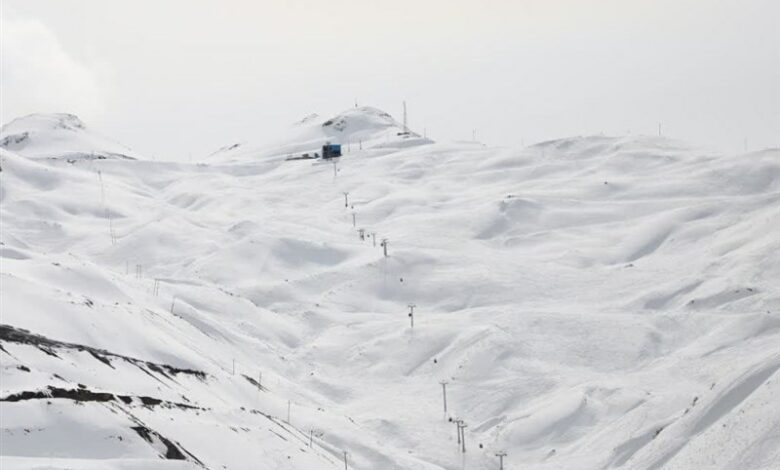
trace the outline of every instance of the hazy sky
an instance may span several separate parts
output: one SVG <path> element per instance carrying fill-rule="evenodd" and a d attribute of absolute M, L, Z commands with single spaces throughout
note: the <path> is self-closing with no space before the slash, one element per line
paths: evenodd
<path fill-rule="evenodd" d="M 750 149 L 780 145 L 780 0 L 380 0 L 201 1 L 197 0 L 114 1 L 98 0 L 0 0 L 2 11 L 2 123 L 31 112 L 73 112 L 95 129 L 157 159 L 195 159 L 233 141 L 272 139 L 276 131 L 310 113 L 333 114 L 359 103 L 379 107 L 400 118 L 402 100 L 408 101 L 410 126 L 438 140 L 469 139 L 475 127 L 479 140 L 489 144 L 510 145 L 572 135 L 593 134 L 655 133 L 660 120 L 665 134 L 728 152 L 741 150 L 746 137 Z"/>

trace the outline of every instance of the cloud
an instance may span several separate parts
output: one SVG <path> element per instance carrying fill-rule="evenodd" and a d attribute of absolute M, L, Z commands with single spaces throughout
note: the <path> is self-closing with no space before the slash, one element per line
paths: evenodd
<path fill-rule="evenodd" d="M 2 94 L 2 101 L 0 105 L 0 121 L 7 122 L 18 116 L 36 112 L 70 112 L 89 118 L 101 114 L 103 107 L 103 94 L 98 82 L 95 70 L 75 60 L 64 48 L 54 33 L 44 24 L 36 20 L 3 18 L 0 22 L 0 34 L 2 38 L 0 49 L 0 90 Z"/>

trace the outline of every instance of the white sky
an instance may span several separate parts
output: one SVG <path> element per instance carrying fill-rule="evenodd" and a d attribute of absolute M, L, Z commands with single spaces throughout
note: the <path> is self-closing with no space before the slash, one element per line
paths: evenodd
<path fill-rule="evenodd" d="M 660 120 L 665 134 L 727 152 L 741 151 L 746 137 L 749 149 L 780 146 L 780 1 L 776 0 L 318 0 L 256 1 L 176 0 L 153 1 L 59 0 L 2 0 L 2 54 L 0 122 L 31 112 L 73 112 L 90 126 L 146 155 L 162 159 L 197 158 L 233 141 L 272 139 L 276 131 L 310 113 L 333 114 L 358 103 L 382 108 L 400 119 L 402 99 L 408 101 L 410 126 L 438 140 L 469 139 L 475 127 L 480 140 L 488 144 L 511 145 L 573 135 L 596 134 L 655 133 Z"/>

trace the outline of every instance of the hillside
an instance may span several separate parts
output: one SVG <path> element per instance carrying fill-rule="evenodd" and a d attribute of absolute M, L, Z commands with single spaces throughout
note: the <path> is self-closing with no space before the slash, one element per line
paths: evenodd
<path fill-rule="evenodd" d="M 313 113 L 291 126 L 271 143 L 250 141 L 233 143 L 218 150 L 207 157 L 209 162 L 225 162 L 271 160 L 276 160 L 306 152 L 319 151 L 322 145 L 328 142 L 342 145 L 345 151 L 368 149 L 378 150 L 383 148 L 390 150 L 432 143 L 433 141 L 408 129 L 387 113 L 372 107 L 357 107 L 326 118 Z"/>
<path fill-rule="evenodd" d="M 780 467 L 780 149 L 721 156 L 660 136 L 572 137 L 521 148 L 493 148 L 474 143 L 437 143 L 404 130 L 388 115 L 373 108 L 355 108 L 330 118 L 311 117 L 296 125 L 277 142 L 232 144 L 198 164 L 149 161 L 112 142 L 85 137 L 79 120 L 48 115 L 3 126 L 0 150 L 1 282 L 2 468 L 263 468 L 308 469 L 344 468 L 344 451 L 351 469 L 495 469 L 497 452 L 505 449 L 507 469 L 770 469 Z M 289 154 L 318 148 L 326 140 L 351 146 L 336 165 L 283 159 Z M 460 451 L 451 417 L 465 420 L 466 453 Z M 441 380 L 447 380 L 447 414 L 443 412 Z M 72 158 L 76 155 L 123 155 L 129 158 Z M 414 329 L 406 314 L 414 303 Z M 386 258 L 379 243 L 388 239 Z"/>
<path fill-rule="evenodd" d="M 130 149 L 91 130 L 75 115 L 62 113 L 58 114 L 34 114 L 18 118 L 0 127 L 0 148 L 34 159 L 59 159 L 68 161 L 100 159 L 138 159 L 138 155 Z"/>

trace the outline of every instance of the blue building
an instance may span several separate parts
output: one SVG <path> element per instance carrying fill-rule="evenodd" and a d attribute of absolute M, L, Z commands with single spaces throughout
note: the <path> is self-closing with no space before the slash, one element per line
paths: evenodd
<path fill-rule="evenodd" d="M 322 148 L 322 159 L 328 159 L 336 157 L 340 157 L 342 155 L 341 146 L 340 144 L 336 144 L 326 143 Z"/>

